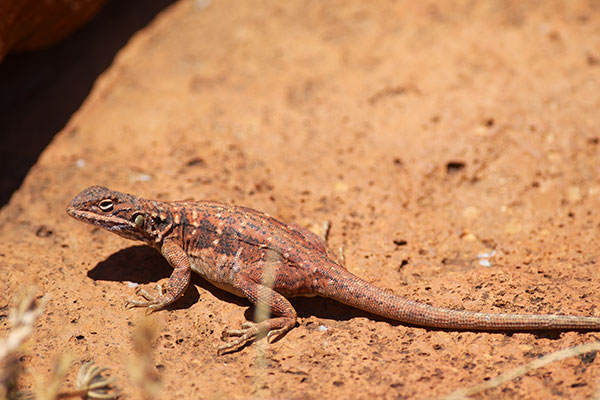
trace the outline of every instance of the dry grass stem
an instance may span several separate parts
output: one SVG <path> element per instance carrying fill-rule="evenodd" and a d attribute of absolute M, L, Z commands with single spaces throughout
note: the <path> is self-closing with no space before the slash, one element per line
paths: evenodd
<path fill-rule="evenodd" d="M 504 373 L 486 382 L 481 383 L 471 387 L 460 389 L 442 398 L 442 399 L 447 400 L 467 399 L 470 396 L 488 389 L 494 388 L 506 382 L 526 374 L 531 371 L 542 367 L 556 361 L 586 353 L 600 350 L 600 342 L 593 342 L 576 346 L 562 350 L 546 355 L 526 364 Z"/>
<path fill-rule="evenodd" d="M 8 355 L 16 350 L 26 338 L 30 336 L 33 331 L 33 327 L 36 320 L 41 315 L 48 300 L 47 296 L 42 297 L 38 302 L 35 297 L 36 287 L 30 287 L 21 295 L 16 297 L 15 301 L 16 305 L 10 309 L 9 316 L 9 324 L 11 327 L 8 336 L 4 339 L 0 339 L 0 361 Z"/>

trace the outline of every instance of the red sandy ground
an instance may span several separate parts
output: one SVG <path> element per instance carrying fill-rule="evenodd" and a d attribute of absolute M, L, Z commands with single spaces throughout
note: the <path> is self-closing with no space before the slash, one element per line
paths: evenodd
<path fill-rule="evenodd" d="M 517 2 L 303 1 L 239 2 L 225 0 L 210 2 L 181 1 L 164 11 L 123 48 L 112 65 L 98 80 L 80 109 L 44 151 L 20 188 L 0 212 L 0 315 L 0 336 L 8 331 L 6 311 L 15 292 L 30 283 L 52 298 L 23 351 L 22 363 L 32 375 L 48 376 L 54 358 L 63 351 L 112 369 L 123 399 L 140 398 L 139 387 L 132 383 L 127 365 L 135 356 L 130 335 L 144 315 L 143 310 L 123 310 L 123 304 L 134 292 L 128 281 L 153 288 L 169 276 L 169 266 L 154 251 L 70 219 L 63 210 L 71 197 L 90 184 L 98 184 L 146 197 L 162 199 L 213 199 L 251 206 L 284 220 L 309 225 L 331 220 L 330 246 L 344 248 L 347 269 L 373 283 L 408 297 L 439 306 L 480 311 L 600 315 L 599 235 L 600 223 L 600 11 L 594 2 L 577 1 Z M 294 300 L 301 318 L 299 326 L 268 348 L 266 370 L 257 368 L 255 344 L 229 356 L 216 356 L 222 330 L 245 322 L 249 305 L 196 279 L 185 297 L 172 308 L 147 317 L 161 328 L 152 344 L 154 365 L 161 377 L 162 398 L 429 398 L 482 382 L 553 351 L 599 339 L 600 333 L 569 332 L 557 335 L 481 333 L 432 330 L 392 323 L 319 298 Z M 588 398 L 599 388 L 600 360 L 595 354 L 557 362 L 478 396 L 539 399 Z M 490 266 L 481 265 L 481 253 L 488 253 Z M 34 379 L 24 376 L 22 384 L 29 387 Z"/>

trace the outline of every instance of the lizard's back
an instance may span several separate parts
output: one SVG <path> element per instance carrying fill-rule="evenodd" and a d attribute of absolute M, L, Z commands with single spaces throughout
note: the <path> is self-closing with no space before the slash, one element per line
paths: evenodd
<path fill-rule="evenodd" d="M 158 213 L 174 222 L 169 236 L 178 239 L 182 248 L 186 251 L 193 265 L 193 270 L 218 286 L 236 294 L 235 280 L 241 274 L 258 283 L 262 282 L 266 276 L 272 278 L 271 284 L 273 289 L 287 296 L 312 295 L 318 294 L 315 281 L 316 275 L 325 265 L 335 264 L 334 268 L 340 268 L 328 256 L 324 247 L 307 238 L 307 234 L 300 230 L 285 224 L 262 212 L 250 208 L 211 201 L 200 201 L 196 202 L 175 202 L 155 203 Z"/>

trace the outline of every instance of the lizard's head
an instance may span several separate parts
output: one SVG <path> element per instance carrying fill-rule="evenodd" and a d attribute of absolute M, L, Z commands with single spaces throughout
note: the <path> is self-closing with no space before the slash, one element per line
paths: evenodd
<path fill-rule="evenodd" d="M 145 201 L 128 194 L 117 192 L 101 186 L 90 186 L 73 198 L 70 202 L 66 210 L 69 215 L 77 219 L 116 233 L 125 238 L 149 242 L 154 240 L 152 221 L 145 209 Z"/>

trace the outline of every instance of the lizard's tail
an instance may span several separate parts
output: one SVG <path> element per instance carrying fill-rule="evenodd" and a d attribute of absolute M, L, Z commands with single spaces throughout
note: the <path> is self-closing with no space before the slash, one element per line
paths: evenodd
<path fill-rule="evenodd" d="M 406 323 L 423 326 L 453 329 L 488 331 L 554 330 L 600 330 L 600 317 L 571 316 L 561 315 L 536 315 L 474 312 L 454 310 L 436 307 L 404 298 L 377 287 L 342 269 L 329 269 L 324 278 L 328 280 L 328 284 L 321 295 L 362 310 L 381 316 Z"/>

